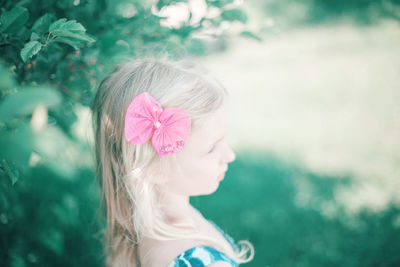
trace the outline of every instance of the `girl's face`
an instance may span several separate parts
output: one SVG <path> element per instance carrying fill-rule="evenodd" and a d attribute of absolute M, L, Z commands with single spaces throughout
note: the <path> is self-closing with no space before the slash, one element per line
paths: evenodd
<path fill-rule="evenodd" d="M 167 190 L 172 193 L 185 196 L 194 196 L 211 194 L 216 191 L 228 168 L 228 163 L 232 162 L 235 158 L 235 154 L 225 140 L 226 122 L 226 107 L 224 104 L 222 107 L 202 121 L 197 129 L 193 129 L 190 135 L 181 151 L 177 152 L 176 158 L 181 170 L 170 175 L 164 185 Z"/>

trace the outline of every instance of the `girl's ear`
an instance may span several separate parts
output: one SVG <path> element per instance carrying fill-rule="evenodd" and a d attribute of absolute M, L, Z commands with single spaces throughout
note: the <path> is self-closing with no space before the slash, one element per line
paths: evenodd
<path fill-rule="evenodd" d="M 159 158 L 158 157 L 159 160 L 152 162 L 149 168 L 148 167 L 150 178 L 151 176 L 151 180 L 154 184 L 163 185 L 168 182 L 171 177 L 175 177 L 181 175 L 181 169 L 179 163 L 178 165 L 176 154 L 171 154 L 165 157 Z"/>

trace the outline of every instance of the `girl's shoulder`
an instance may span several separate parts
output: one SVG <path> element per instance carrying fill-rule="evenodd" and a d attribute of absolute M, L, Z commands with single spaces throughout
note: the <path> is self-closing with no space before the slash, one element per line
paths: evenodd
<path fill-rule="evenodd" d="M 158 267 L 162 266 L 169 267 L 195 267 L 193 266 L 200 267 L 206 266 L 211 267 L 238 267 L 237 263 L 230 258 L 225 254 L 214 248 L 200 243 L 194 240 L 183 239 L 181 240 L 157 241 L 151 242 L 151 244 L 147 244 L 148 249 L 144 251 L 140 251 L 140 253 L 145 255 L 140 255 L 143 267 Z"/>
<path fill-rule="evenodd" d="M 206 267 L 204 266 L 213 267 L 237 267 L 238 265 L 237 263 L 222 252 L 209 246 L 205 245 L 200 245 L 189 249 L 181 253 L 170 262 L 166 267 Z"/>
<path fill-rule="evenodd" d="M 170 263 L 183 252 L 200 245 L 198 241 L 187 239 L 182 239 L 180 240 L 169 240 L 165 241 L 155 240 L 148 240 L 142 243 L 139 250 L 139 256 L 141 260 L 141 266 L 146 267 L 155 267 L 166 266 Z"/>
<path fill-rule="evenodd" d="M 236 267 L 238 266 L 237 262 L 232 259 L 222 252 L 208 245 L 203 244 L 198 241 L 189 239 L 181 239 L 177 240 L 169 240 L 165 241 L 157 240 L 148 240 L 142 243 L 139 250 L 139 254 L 143 267 L 158 267 L 162 266 L 171 267 L 201 267 L 205 266 L 212 267 Z M 226 234 L 225 237 L 229 237 Z"/>
<path fill-rule="evenodd" d="M 173 267 L 179 267 L 183 266 L 188 267 L 195 266 L 200 267 L 207 266 L 211 267 L 224 266 L 235 267 L 239 265 L 224 253 L 200 241 L 191 239 L 159 240 L 150 239 L 142 243 L 139 250 L 140 258 L 142 262 L 142 266 L 151 267 L 155 266 L 156 267 L 164 266 Z M 236 246 L 233 239 L 228 235 L 212 221 L 202 217 L 200 212 L 196 210 L 194 216 L 199 228 L 204 234 L 218 238 L 223 242 L 227 242 L 228 245 L 231 245 L 234 250 L 236 250 Z"/>

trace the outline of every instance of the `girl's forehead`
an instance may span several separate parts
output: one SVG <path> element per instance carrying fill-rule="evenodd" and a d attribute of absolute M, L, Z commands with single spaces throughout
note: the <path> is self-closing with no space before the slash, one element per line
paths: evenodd
<path fill-rule="evenodd" d="M 203 119 L 202 120 L 194 130 L 193 128 L 193 135 L 198 135 L 204 137 L 214 137 L 219 134 L 225 130 L 226 122 L 226 120 L 225 107 L 223 106 Z"/>
<path fill-rule="evenodd" d="M 205 146 L 209 146 L 213 142 L 217 141 L 220 138 L 225 134 L 226 120 L 225 113 L 225 109 L 222 107 L 215 112 L 209 115 L 200 122 L 192 131 L 185 145 L 186 149 L 184 150 L 203 150 Z"/>
<path fill-rule="evenodd" d="M 204 155 L 217 140 L 224 136 L 225 132 L 225 112 L 223 108 L 211 114 L 198 123 L 195 128 L 193 128 L 181 151 L 177 156 L 180 161 L 185 162 L 189 161 L 192 159 L 196 159 L 200 156 Z"/>

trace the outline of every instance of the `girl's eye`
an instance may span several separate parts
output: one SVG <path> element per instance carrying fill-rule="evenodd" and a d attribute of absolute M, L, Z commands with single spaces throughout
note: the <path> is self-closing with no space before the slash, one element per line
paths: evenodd
<path fill-rule="evenodd" d="M 212 153 L 218 145 L 223 139 L 222 137 L 221 139 L 217 141 L 211 149 L 212 150 L 209 150 L 208 154 Z"/>

